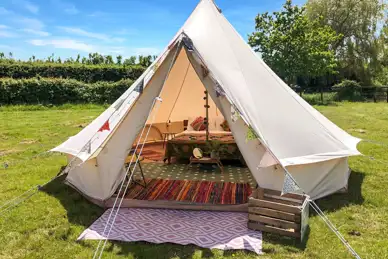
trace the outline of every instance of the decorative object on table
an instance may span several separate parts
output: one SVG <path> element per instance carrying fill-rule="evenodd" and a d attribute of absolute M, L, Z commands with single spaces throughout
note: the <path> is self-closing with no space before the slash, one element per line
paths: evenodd
<path fill-rule="evenodd" d="M 223 146 L 221 141 L 215 140 L 211 140 L 206 142 L 207 147 L 207 151 L 210 155 L 210 157 L 216 159 L 220 159 L 220 153 L 225 152 L 226 150 L 226 146 Z"/>
<path fill-rule="evenodd" d="M 269 189 L 257 188 L 252 193 L 248 201 L 248 220 L 248 228 L 250 229 L 273 233 L 285 236 L 289 236 L 297 238 L 302 242 L 304 242 L 307 233 L 309 213 L 309 196 L 299 194 L 289 193 L 282 195 L 280 191 L 270 190 Z"/>
<path fill-rule="evenodd" d="M 201 149 L 197 148 L 196 147 L 193 151 L 193 156 L 198 159 L 202 158 L 203 157 L 203 153 Z"/>

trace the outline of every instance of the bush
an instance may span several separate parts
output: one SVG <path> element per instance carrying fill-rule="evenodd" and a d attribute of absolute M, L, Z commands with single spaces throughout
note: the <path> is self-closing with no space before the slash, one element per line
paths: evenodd
<path fill-rule="evenodd" d="M 101 104 L 108 103 L 112 103 L 131 86 L 133 81 L 128 79 L 113 83 L 105 82 L 100 82 L 89 84 L 71 79 L 45 78 L 15 79 L 9 78 L 0 78 L 0 105 L 21 104 L 53 104 L 55 105 L 67 103 L 96 103 Z"/>
<path fill-rule="evenodd" d="M 364 98 L 361 93 L 361 86 L 358 82 L 350 80 L 344 80 L 340 83 L 333 86 L 338 89 L 338 91 L 336 95 L 336 99 L 339 101 L 345 100 L 350 101 L 364 101 Z"/>
<path fill-rule="evenodd" d="M 29 78 L 33 78 L 38 76 L 50 78 L 64 78 L 73 79 L 84 82 L 91 83 L 102 81 L 116 82 L 125 79 L 135 80 L 144 72 L 145 68 L 139 65 L 124 66 L 112 65 L 94 65 L 72 64 L 45 63 L 15 62 L 0 62 L 0 78 L 8 77 L 16 79 Z"/>

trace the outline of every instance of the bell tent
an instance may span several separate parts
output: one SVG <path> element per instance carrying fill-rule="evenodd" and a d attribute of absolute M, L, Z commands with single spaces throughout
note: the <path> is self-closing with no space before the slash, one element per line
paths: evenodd
<path fill-rule="evenodd" d="M 307 103 L 279 78 L 255 53 L 227 20 L 212 0 L 201 0 L 186 22 L 163 52 L 155 61 L 117 101 L 80 132 L 51 151 L 66 153 L 69 161 L 66 182 L 90 199 L 97 203 L 102 204 L 113 195 L 127 174 L 124 165 L 129 151 L 138 143 L 140 148 L 145 141 L 159 141 L 162 137 L 159 133 L 169 126 L 179 128 L 182 120 L 204 113 L 203 98 L 204 92 L 209 93 L 208 128 L 220 118 L 225 119 L 249 170 L 260 187 L 276 190 L 282 190 L 286 169 L 294 178 L 303 191 L 315 199 L 331 194 L 347 186 L 349 176 L 348 157 L 360 154 L 356 147 L 360 140 L 348 134 L 330 121 Z"/>

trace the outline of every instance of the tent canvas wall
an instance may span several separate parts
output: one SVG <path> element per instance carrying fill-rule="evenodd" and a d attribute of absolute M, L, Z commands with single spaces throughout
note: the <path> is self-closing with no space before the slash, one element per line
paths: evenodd
<path fill-rule="evenodd" d="M 157 123 L 163 124 L 169 117 L 172 105 L 168 95 L 163 95 L 164 90 L 176 94 L 182 87 L 182 78 L 190 78 L 186 90 L 206 88 L 215 104 L 214 112 L 220 111 L 228 122 L 237 144 L 251 172 L 261 187 L 278 190 L 282 189 L 285 167 L 291 173 L 302 189 L 314 199 L 330 194 L 346 186 L 350 171 L 347 160 L 349 156 L 361 154 L 357 151 L 356 145 L 360 140 L 349 135 L 318 112 L 294 92 L 257 56 L 226 19 L 212 0 L 202 0 L 162 54 L 126 92 L 108 109 L 79 133 L 52 150 L 67 153 L 72 162 L 66 180 L 83 194 L 98 201 L 104 201 L 113 195 L 125 173 L 123 169 L 124 160 L 135 139 L 147 121 L 154 115 Z M 255 140 L 246 141 L 248 130 L 253 132 L 258 136 Z M 110 130 L 98 131 L 108 121 Z M 181 118 L 180 109 L 171 117 Z M 235 110 L 238 114 L 237 120 L 231 115 Z M 162 96 L 163 102 L 156 100 L 158 96 Z M 157 107 L 161 113 L 151 111 Z M 190 107 L 195 106 L 197 102 L 191 102 Z M 181 76 L 187 71 L 190 76 Z M 185 111 L 191 112 L 189 106 Z M 143 91 L 135 90 L 143 87 Z"/>

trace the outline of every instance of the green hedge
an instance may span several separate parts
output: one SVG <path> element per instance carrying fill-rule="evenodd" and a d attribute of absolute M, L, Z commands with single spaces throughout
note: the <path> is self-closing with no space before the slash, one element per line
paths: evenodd
<path fill-rule="evenodd" d="M 17 62 L 0 62 L 0 78 L 4 78 L 8 77 L 17 79 L 38 77 L 57 78 L 67 78 L 90 83 L 101 81 L 117 82 L 123 79 L 128 79 L 135 80 L 144 72 L 145 68 L 139 65 L 128 66 L 108 65 L 91 65 L 73 64 L 41 63 Z"/>
<path fill-rule="evenodd" d="M 106 82 L 99 82 L 90 84 L 71 79 L 49 78 L 11 79 L 13 78 L 0 78 L 0 105 L 21 104 L 53 104 L 55 105 L 67 103 L 96 103 L 101 104 L 108 103 L 112 103 L 123 93 L 130 87 L 133 81 L 128 79 L 112 83 Z"/>

